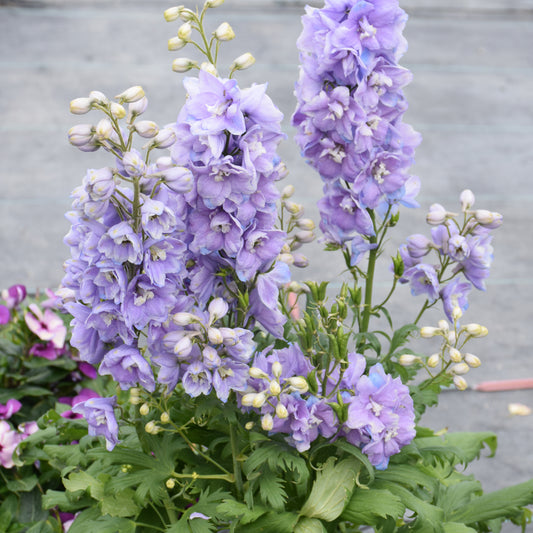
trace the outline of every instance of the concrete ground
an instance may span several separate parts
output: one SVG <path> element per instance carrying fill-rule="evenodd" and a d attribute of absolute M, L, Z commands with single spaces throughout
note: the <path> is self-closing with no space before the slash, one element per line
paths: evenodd
<path fill-rule="evenodd" d="M 533 377 L 530 333 L 533 295 L 531 218 L 533 197 L 533 100 L 533 0 L 450 0 L 435 6 L 433 0 L 406 0 L 402 5 L 411 16 L 405 32 L 410 47 L 401 64 L 413 70 L 415 80 L 406 90 L 411 107 L 405 117 L 425 138 L 417 153 L 415 171 L 422 179 L 421 209 L 404 213 L 390 251 L 412 232 L 426 232 L 424 217 L 429 204 L 439 201 L 451 210 L 457 209 L 459 192 L 468 187 L 476 193 L 478 207 L 502 212 L 505 222 L 494 237 L 495 257 L 487 292 L 474 295 L 466 319 L 486 325 L 491 334 L 469 348 L 483 359 L 483 365 L 468 378 L 472 386 L 485 380 Z M 70 207 L 69 192 L 80 183 L 86 169 L 107 165 L 105 153 L 83 154 L 68 144 L 66 133 L 71 126 L 88 120 L 68 114 L 69 101 L 97 89 L 112 97 L 131 85 L 143 85 L 151 104 L 145 116 L 161 124 L 173 121 L 184 98 L 181 76 L 170 71 L 173 54 L 166 51 L 166 40 L 177 32 L 177 23 L 166 24 L 161 13 L 173 4 L 161 1 L 59 0 L 0 0 L 0 182 L 3 188 L 0 197 L 0 286 L 23 282 L 32 288 L 54 287 L 61 281 L 62 263 L 69 253 L 61 241 L 69 226 L 62 216 Z M 303 202 L 309 214 L 318 220 L 315 204 L 321 193 L 320 179 L 299 157 L 289 119 L 295 104 L 292 92 L 297 73 L 298 55 L 294 44 L 299 32 L 303 1 L 227 0 L 225 6 L 210 13 L 213 26 L 228 19 L 238 36 L 222 51 L 227 62 L 247 50 L 254 54 L 258 64 L 238 77 L 240 85 L 269 81 L 269 94 L 285 114 L 285 129 L 289 137 L 280 150 L 290 170 L 288 181 L 297 186 L 296 200 Z M 499 451 L 495 458 L 478 461 L 472 469 L 489 490 L 533 478 L 533 416 L 510 417 L 507 404 L 517 401 L 533 407 L 532 390 L 495 393 L 470 391 L 444 393 L 439 409 L 430 411 L 424 422 L 436 429 L 493 431 L 499 435 Z M 313 243 L 308 252 L 313 264 L 299 278 L 327 278 L 336 286 L 343 266 Z M 412 320 L 422 302 L 412 297 L 405 287 L 392 305 L 392 311 Z M 378 290 L 386 291 L 387 265 L 378 274 Z M 436 312 L 423 323 L 431 326 L 441 318 Z"/>

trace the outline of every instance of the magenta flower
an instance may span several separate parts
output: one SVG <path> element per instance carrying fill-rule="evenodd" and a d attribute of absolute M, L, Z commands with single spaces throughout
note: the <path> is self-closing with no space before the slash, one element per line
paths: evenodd
<path fill-rule="evenodd" d="M 64 351 L 56 348 L 52 342 L 45 343 L 47 344 L 36 343 L 30 348 L 29 353 L 32 355 L 45 358 L 49 360 L 54 360 L 58 358 Z"/>
<path fill-rule="evenodd" d="M 42 340 L 47 341 L 51 341 L 55 348 L 63 348 L 65 341 L 67 330 L 61 318 L 48 308 L 44 312 L 34 303 L 29 306 L 30 311 L 26 312 L 24 316 L 26 323 L 31 331 L 37 335 Z"/>
<path fill-rule="evenodd" d="M 14 414 L 19 411 L 22 405 L 18 400 L 14 399 L 9 399 L 5 405 L 0 404 L 0 419 L 6 420 L 10 418 Z"/>
<path fill-rule="evenodd" d="M 27 292 L 25 286 L 20 284 L 16 284 L 2 291 L 1 295 L 9 309 L 12 309 L 16 307 L 26 298 Z"/>
<path fill-rule="evenodd" d="M 0 305 L 0 325 L 7 324 L 10 320 L 11 317 L 9 308 L 1 304 Z"/>

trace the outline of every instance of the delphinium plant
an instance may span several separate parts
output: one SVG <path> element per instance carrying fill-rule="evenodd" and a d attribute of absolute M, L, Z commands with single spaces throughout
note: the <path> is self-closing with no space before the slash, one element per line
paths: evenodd
<path fill-rule="evenodd" d="M 76 514 L 69 531 L 278 532 L 434 531 L 439 532 L 498 531 L 504 519 L 524 525 L 531 515 L 524 506 L 533 501 L 533 481 L 486 495 L 476 479 L 460 471 L 487 446 L 495 452 L 495 436 L 489 433 L 436 434 L 418 424 L 426 406 L 436 404 L 441 387 L 466 388 L 465 373 L 480 364 L 480 358 L 465 351 L 467 342 L 487 334 L 486 327 L 464 320 L 470 288 L 483 289 L 492 258 L 491 232 L 501 224 L 500 214 L 473 208 L 474 194 L 464 190 L 458 215 L 435 203 L 430 209 L 431 238 L 414 234 L 391 261 L 392 290 L 381 302 L 374 302 L 375 265 L 384 252 L 385 235 L 398 223 L 401 206 L 415 207 L 419 180 L 408 172 L 421 136 L 401 120 L 407 104 L 402 90 L 412 75 L 397 63 L 407 46 L 401 33 L 407 17 L 395 0 L 328 0 L 323 8 L 307 8 L 299 41 L 301 74 L 296 87 L 297 106 L 293 119 L 302 153 L 324 181 L 320 227 L 328 249 L 339 253 L 351 277 L 333 296 L 326 282 L 291 283 L 290 267 L 308 264 L 299 247 L 314 238 L 314 226 L 293 198 L 293 186 L 276 187 L 287 172 L 277 153 L 283 117 L 261 84 L 242 89 L 233 77 L 255 61 L 248 52 L 235 59 L 227 71 L 217 62 L 220 45 L 235 36 L 228 22 L 207 33 L 205 15 L 223 0 L 207 0 L 200 11 L 178 6 L 165 11 L 166 21 L 180 21 L 177 36 L 169 39 L 169 50 L 196 47 L 204 59 L 177 58 L 173 70 L 198 74 L 184 78 L 187 97 L 176 121 L 163 127 L 141 117 L 148 107 L 142 87 L 131 87 L 112 100 L 97 90 L 70 103 L 73 114 L 103 113 L 98 123 L 73 126 L 69 141 L 83 151 L 106 150 L 113 160 L 109 167 L 90 170 L 73 194 L 72 229 L 65 239 L 71 250 L 61 293 L 65 309 L 72 314 L 72 342 L 82 359 L 116 382 L 114 394 L 77 403 L 72 410 L 84 415 L 90 433 L 69 446 L 59 446 L 51 413 L 40 422 L 50 436 L 44 448 L 35 437 L 24 453 L 40 449 L 61 468 L 65 491 L 48 491 L 44 505 Z M 386 307 L 398 284 L 409 283 L 413 294 L 426 296 L 418 317 L 396 328 Z M 416 335 L 443 339 L 438 353 L 415 353 L 406 343 Z M 425 309 L 442 305 L 442 319 L 436 325 L 419 327 Z M 374 330 L 374 318 L 386 317 L 391 331 Z"/>

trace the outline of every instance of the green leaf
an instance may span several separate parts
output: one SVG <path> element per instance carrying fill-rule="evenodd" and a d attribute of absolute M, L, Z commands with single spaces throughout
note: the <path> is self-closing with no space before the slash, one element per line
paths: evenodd
<path fill-rule="evenodd" d="M 299 518 L 297 514 L 285 512 L 283 513 L 278 513 L 270 512 L 260 517 L 256 522 L 236 527 L 236 532 L 241 533 L 294 533 L 294 528 Z"/>
<path fill-rule="evenodd" d="M 20 522 L 25 523 L 32 523 L 41 520 L 46 520 L 48 516 L 48 512 L 42 509 L 42 502 L 41 495 L 38 489 L 35 489 L 30 492 L 23 492 L 20 494 L 19 509 L 18 517 Z"/>
<path fill-rule="evenodd" d="M 408 324 L 403 326 L 394 332 L 390 346 L 389 351 L 389 355 L 395 352 L 398 348 L 402 346 L 406 343 L 413 332 L 418 330 L 418 326 L 414 324 Z"/>
<path fill-rule="evenodd" d="M 106 516 L 101 516 L 98 508 L 93 507 L 80 513 L 74 521 L 69 530 L 69 533 L 86 533 L 90 532 L 105 533 L 135 533 L 136 529 L 136 523 L 128 519 Z"/>
<path fill-rule="evenodd" d="M 455 522 L 447 522 L 443 524 L 445 533 L 476 533 L 476 530 L 469 527 L 464 524 Z"/>
<path fill-rule="evenodd" d="M 259 486 L 261 498 L 265 504 L 270 505 L 275 510 L 279 511 L 284 509 L 285 503 L 287 500 L 287 495 L 284 489 L 284 485 L 283 480 L 270 471 L 266 471 L 261 476 Z"/>
<path fill-rule="evenodd" d="M 302 517 L 298 522 L 294 530 L 294 533 L 328 533 L 324 526 L 320 520 L 314 518 Z"/>
<path fill-rule="evenodd" d="M 373 466 L 370 462 L 367 456 L 363 454 L 359 448 L 355 446 L 344 440 L 339 440 L 334 443 L 337 448 L 344 451 L 348 453 L 357 459 L 365 468 L 369 478 L 367 483 L 371 483 L 375 477 L 375 470 Z"/>
<path fill-rule="evenodd" d="M 526 482 L 486 494 L 472 499 L 469 503 L 458 508 L 449 516 L 450 520 L 461 522 L 468 524 L 504 517 L 511 517 L 520 511 L 522 507 L 533 503 L 533 479 Z"/>
<path fill-rule="evenodd" d="M 378 489 L 372 488 L 369 490 L 359 489 L 355 490 L 350 500 L 342 513 L 342 518 L 356 524 L 365 525 L 377 525 L 382 518 L 391 517 L 396 520 L 402 517 L 405 511 L 405 506 L 399 497 L 384 489 Z"/>
<path fill-rule="evenodd" d="M 229 500 L 225 500 L 217 506 L 217 513 L 222 517 L 231 520 L 239 519 L 240 523 L 247 524 L 256 520 L 270 510 L 268 508 L 260 506 L 255 506 L 254 509 L 250 509 L 246 504 L 230 499 Z"/>
<path fill-rule="evenodd" d="M 416 465 L 398 464 L 391 464 L 387 469 L 376 473 L 376 479 L 386 480 L 399 483 L 413 489 L 418 486 L 426 488 L 432 491 L 436 486 L 438 482 L 435 478 L 421 471 Z"/>
<path fill-rule="evenodd" d="M 337 462 L 332 456 L 325 464 L 322 470 L 318 471 L 310 494 L 301 511 L 301 515 L 313 518 L 319 518 L 329 522 L 335 520 L 342 512 L 346 504 L 350 498 L 354 487 L 357 475 L 361 467 L 361 463 L 355 459 L 350 458 Z"/>
<path fill-rule="evenodd" d="M 114 517 L 130 517 L 135 516 L 140 512 L 140 508 L 135 501 L 135 492 L 132 490 L 125 490 L 116 494 L 106 495 L 101 501 L 101 509 L 103 514 L 107 514 Z"/>
<path fill-rule="evenodd" d="M 21 479 L 17 479 L 8 481 L 6 485 L 9 490 L 13 492 L 28 492 L 32 490 L 38 484 L 38 479 L 36 475 L 32 475 Z"/>
<path fill-rule="evenodd" d="M 93 498 L 97 500 L 102 500 L 104 497 L 104 492 L 103 483 L 86 472 L 82 471 L 83 472 L 74 472 L 69 475 L 68 478 L 63 478 L 63 483 L 66 489 L 71 492 L 75 492 L 81 490 L 88 491 Z"/>

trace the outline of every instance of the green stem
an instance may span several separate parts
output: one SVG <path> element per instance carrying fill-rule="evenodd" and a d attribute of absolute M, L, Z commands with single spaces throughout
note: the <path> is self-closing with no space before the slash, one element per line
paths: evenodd
<path fill-rule="evenodd" d="M 372 303 L 373 287 L 375 268 L 378 253 L 378 249 L 377 247 L 369 251 L 367 274 L 365 285 L 365 293 L 364 306 L 360 332 L 364 333 L 368 331 L 369 323 L 372 310 Z M 374 236 L 369 239 L 372 244 L 377 243 L 377 238 Z"/>
<path fill-rule="evenodd" d="M 233 464 L 234 474 L 234 480 L 236 489 L 237 497 L 237 501 L 242 501 L 243 489 L 243 485 L 241 467 L 238 458 L 239 452 L 237 444 L 237 438 L 236 431 L 234 423 L 230 422 L 229 426 L 230 430 L 230 438 L 232 453 Z"/>
<path fill-rule="evenodd" d="M 168 493 L 165 492 L 164 503 L 165 508 L 169 519 L 171 524 L 175 524 L 176 523 L 178 519 L 172 503 L 169 497 Z"/>

